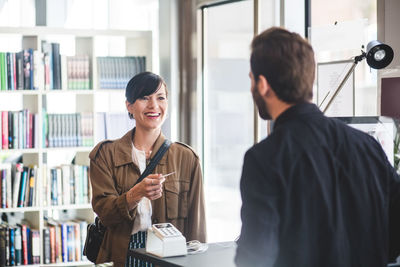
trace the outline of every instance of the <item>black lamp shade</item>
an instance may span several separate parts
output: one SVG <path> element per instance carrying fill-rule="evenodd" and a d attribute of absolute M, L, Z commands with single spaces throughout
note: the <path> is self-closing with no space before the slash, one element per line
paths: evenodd
<path fill-rule="evenodd" d="M 376 40 L 375 40 L 368 43 L 367 48 L 366 54 L 367 64 L 372 68 L 376 69 L 380 69 L 384 68 L 390 64 L 393 59 L 394 55 L 393 50 L 391 47 Z"/>

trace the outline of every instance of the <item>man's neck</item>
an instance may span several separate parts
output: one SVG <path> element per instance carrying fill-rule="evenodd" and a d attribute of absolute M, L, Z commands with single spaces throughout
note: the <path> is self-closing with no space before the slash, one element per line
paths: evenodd
<path fill-rule="evenodd" d="M 161 130 L 159 127 L 158 129 L 146 130 L 140 128 L 136 128 L 133 143 L 136 148 L 143 151 L 148 152 L 153 150 L 153 147 L 155 143 L 161 132 Z"/>
<path fill-rule="evenodd" d="M 292 106 L 293 106 L 293 104 L 289 104 L 285 102 L 279 101 L 278 99 L 272 106 L 271 104 L 270 114 L 273 120 L 275 120 L 285 111 Z"/>

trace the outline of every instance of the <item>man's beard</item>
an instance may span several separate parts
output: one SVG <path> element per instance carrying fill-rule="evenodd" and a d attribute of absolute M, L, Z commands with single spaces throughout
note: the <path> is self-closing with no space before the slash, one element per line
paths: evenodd
<path fill-rule="evenodd" d="M 267 105 L 264 101 L 262 97 L 259 93 L 256 87 L 254 90 L 252 90 L 252 93 L 253 99 L 257 106 L 260 117 L 265 120 L 271 120 L 272 118 L 268 110 L 268 106 Z M 255 86 L 257 86 L 256 84 Z"/>

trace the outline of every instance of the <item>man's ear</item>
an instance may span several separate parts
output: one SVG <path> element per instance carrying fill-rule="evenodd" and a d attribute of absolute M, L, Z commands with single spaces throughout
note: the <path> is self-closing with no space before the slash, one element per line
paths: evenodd
<path fill-rule="evenodd" d="M 260 95 L 265 96 L 269 93 L 270 89 L 271 89 L 267 80 L 263 75 L 259 75 L 257 83 L 258 86 L 257 87 L 259 91 Z"/>

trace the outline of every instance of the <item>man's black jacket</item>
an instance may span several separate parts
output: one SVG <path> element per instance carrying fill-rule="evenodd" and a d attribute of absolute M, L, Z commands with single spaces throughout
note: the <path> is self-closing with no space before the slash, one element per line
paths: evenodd
<path fill-rule="evenodd" d="M 400 179 L 390 164 L 379 143 L 371 136 L 352 128 L 337 120 L 325 117 L 314 104 L 304 103 L 293 106 L 284 112 L 277 118 L 272 134 L 267 138 L 247 151 L 245 156 L 241 180 L 242 208 L 241 212 L 242 228 L 235 259 L 237 266 L 318 267 L 326 266 L 345 267 L 371 267 L 386 266 L 390 257 L 394 258 L 399 254 L 400 202 Z"/>

